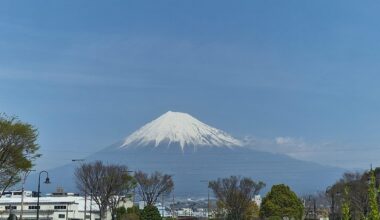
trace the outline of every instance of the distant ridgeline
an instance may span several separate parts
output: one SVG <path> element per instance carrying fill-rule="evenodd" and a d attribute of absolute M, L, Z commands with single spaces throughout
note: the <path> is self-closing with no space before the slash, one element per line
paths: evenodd
<path fill-rule="evenodd" d="M 296 160 L 285 155 L 256 151 L 245 145 L 241 141 L 222 131 L 206 124 L 185 113 L 173 112 L 167 112 L 130 135 L 126 139 L 108 147 L 86 158 L 86 162 L 101 160 L 105 162 L 125 164 L 132 170 L 141 170 L 146 172 L 161 171 L 173 175 L 175 183 L 175 197 L 203 197 L 207 195 L 207 181 L 222 177 L 237 175 L 245 176 L 264 181 L 269 189 L 272 184 L 283 183 L 288 184 L 298 193 L 312 192 L 323 190 L 341 176 L 343 170 L 338 168 L 320 165 L 315 163 Z M 75 190 L 73 171 L 75 165 L 71 164 L 48 171 L 55 186 L 62 186 L 70 191 Z"/>

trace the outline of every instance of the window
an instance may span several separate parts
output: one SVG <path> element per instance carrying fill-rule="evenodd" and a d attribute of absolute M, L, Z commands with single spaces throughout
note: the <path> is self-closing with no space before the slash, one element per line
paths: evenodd
<path fill-rule="evenodd" d="M 37 206 L 29 206 L 28 209 L 37 209 Z"/>
<path fill-rule="evenodd" d="M 65 218 L 65 214 L 60 214 L 59 213 L 58 218 Z"/>
<path fill-rule="evenodd" d="M 11 206 L 9 205 L 4 207 L 6 208 L 4 209 L 9 210 L 11 208 L 14 210 L 18 209 L 17 208 L 17 206 Z"/>
<path fill-rule="evenodd" d="M 54 209 L 66 209 L 66 206 L 54 206 Z"/>

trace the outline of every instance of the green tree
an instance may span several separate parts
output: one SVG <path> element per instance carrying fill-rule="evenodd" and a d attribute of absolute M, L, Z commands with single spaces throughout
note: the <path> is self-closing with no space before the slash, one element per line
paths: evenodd
<path fill-rule="evenodd" d="M 20 173 L 26 171 L 33 167 L 33 163 L 36 158 L 40 156 L 37 152 L 39 148 L 37 141 L 38 133 L 35 127 L 27 123 L 22 122 L 14 117 L 10 117 L 0 114 L 0 190 L 3 192 L 9 187 L 14 185 L 20 181 Z"/>
<path fill-rule="evenodd" d="M 158 208 L 153 205 L 148 205 L 142 210 L 141 215 L 141 220 L 162 220 L 162 218 L 160 214 Z"/>
<path fill-rule="evenodd" d="M 140 211 L 138 207 L 136 206 L 130 207 L 126 209 L 122 206 L 115 209 L 116 216 L 116 220 L 139 220 L 140 218 Z"/>
<path fill-rule="evenodd" d="M 259 211 L 260 209 L 257 204 L 253 201 L 252 200 L 248 209 L 245 214 L 245 219 L 247 220 L 258 219 L 259 217 Z"/>
<path fill-rule="evenodd" d="M 347 186 L 345 186 L 344 191 L 344 200 L 342 206 L 342 220 L 350 220 L 351 216 L 350 215 L 350 208 L 349 195 L 349 191 Z"/>
<path fill-rule="evenodd" d="M 369 211 L 367 219 L 370 220 L 379 220 L 380 218 L 378 207 L 377 196 L 378 190 L 376 186 L 375 172 L 372 169 L 370 172 L 369 186 L 368 190 L 369 204 Z"/>
<path fill-rule="evenodd" d="M 133 213 L 130 213 L 126 214 L 126 217 L 122 220 L 140 220 L 140 218 L 137 214 Z"/>
<path fill-rule="evenodd" d="M 140 216 L 140 212 L 141 212 L 138 206 L 135 206 L 127 208 L 127 213 L 130 214 L 135 214 L 139 216 Z"/>
<path fill-rule="evenodd" d="M 363 219 L 368 213 L 369 208 L 368 187 L 369 187 L 368 180 L 370 177 L 370 172 L 346 172 L 340 179 L 326 190 L 326 198 L 330 204 L 330 219 L 342 219 L 343 209 L 343 204 L 347 199 L 349 202 L 349 206 L 351 219 Z M 345 187 L 348 187 L 348 195 L 344 195 Z M 380 172 L 380 170 L 376 169 L 375 174 Z"/>
<path fill-rule="evenodd" d="M 271 190 L 263 199 L 260 211 L 260 216 L 267 219 L 288 217 L 289 218 L 302 219 L 304 207 L 301 201 L 293 191 L 287 186 L 283 184 L 279 184 L 281 185 L 276 185 L 272 186 Z"/>
<path fill-rule="evenodd" d="M 115 209 L 116 219 L 117 220 L 121 220 L 125 219 L 125 218 L 127 214 L 127 209 L 124 208 L 126 207 L 119 207 Z"/>

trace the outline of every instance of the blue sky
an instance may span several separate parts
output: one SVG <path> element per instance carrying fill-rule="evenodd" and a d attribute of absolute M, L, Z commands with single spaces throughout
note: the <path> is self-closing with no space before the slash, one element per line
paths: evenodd
<path fill-rule="evenodd" d="M 186 112 L 211 125 L 226 131 L 237 137 L 253 139 L 262 147 L 271 151 L 288 152 L 295 157 L 337 166 L 366 168 L 371 163 L 376 164 L 380 154 L 379 142 L 380 120 L 379 114 L 380 50 L 380 3 L 373 1 L 222 1 L 156 1 L 10 1 L 0 2 L 0 111 L 34 124 L 39 129 L 42 158 L 37 162 L 37 168 L 53 167 L 70 162 L 72 158 L 83 157 L 123 138 L 139 127 L 169 110 Z"/>

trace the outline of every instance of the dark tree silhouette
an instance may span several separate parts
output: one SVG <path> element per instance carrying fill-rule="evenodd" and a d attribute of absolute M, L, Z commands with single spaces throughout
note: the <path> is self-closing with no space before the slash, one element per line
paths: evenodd
<path fill-rule="evenodd" d="M 209 186 L 218 200 L 218 202 L 227 213 L 227 219 L 235 220 L 239 220 L 244 219 L 252 206 L 252 200 L 253 196 L 257 194 L 265 185 L 262 181 L 256 182 L 249 178 L 244 178 L 235 176 L 231 176 L 231 177 L 209 182 Z"/>
<path fill-rule="evenodd" d="M 127 171 L 127 167 L 123 165 L 106 165 L 99 161 L 95 161 L 97 162 L 83 164 L 75 170 L 76 181 L 78 189 L 85 194 L 89 194 L 98 206 L 101 213 L 101 217 L 104 218 L 108 207 L 110 208 L 112 216 L 115 214 L 117 206 L 122 199 L 134 188 L 134 184 L 133 177 L 129 175 Z"/>
<path fill-rule="evenodd" d="M 141 171 L 139 171 L 135 173 L 135 177 L 137 184 L 138 192 L 141 197 L 146 204 L 147 206 L 154 205 L 159 197 L 162 196 L 166 196 L 170 194 L 174 188 L 174 183 L 171 176 L 166 174 L 163 174 L 159 172 L 154 172 L 154 173 L 150 175 Z"/>

